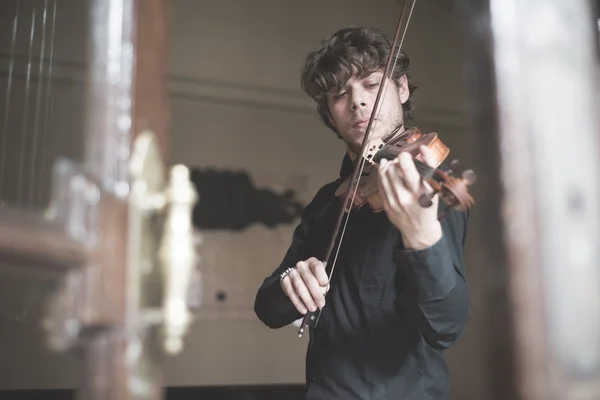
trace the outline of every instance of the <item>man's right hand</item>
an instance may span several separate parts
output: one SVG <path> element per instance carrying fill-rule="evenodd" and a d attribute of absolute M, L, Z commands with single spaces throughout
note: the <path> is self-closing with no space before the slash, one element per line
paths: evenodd
<path fill-rule="evenodd" d="M 323 308 L 325 304 L 325 295 L 330 286 L 328 277 L 322 262 L 311 256 L 308 260 L 298 262 L 294 268 L 286 275 L 282 278 L 280 283 L 283 290 L 290 299 L 298 311 L 304 315 L 309 309 L 312 313 L 319 308 Z"/>

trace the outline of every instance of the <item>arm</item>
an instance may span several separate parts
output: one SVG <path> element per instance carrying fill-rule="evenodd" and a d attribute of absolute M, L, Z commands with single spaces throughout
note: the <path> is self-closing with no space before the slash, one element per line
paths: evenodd
<path fill-rule="evenodd" d="M 308 227 L 304 218 L 296 228 L 293 235 L 292 243 L 288 250 L 282 262 L 274 272 L 264 280 L 258 291 L 255 299 L 254 308 L 255 314 L 264 324 L 273 329 L 280 328 L 289 324 L 303 316 L 296 309 L 291 301 L 285 294 L 280 284 L 280 274 L 284 272 L 288 267 L 294 266 L 297 262 L 305 259 L 304 255 L 305 251 L 305 239 L 308 232 Z"/>
<path fill-rule="evenodd" d="M 405 309 L 407 317 L 416 327 L 429 345 L 437 349 L 446 349 L 453 345 L 463 333 L 470 315 L 470 296 L 465 274 L 463 250 L 467 230 L 468 212 L 451 211 L 442 222 L 442 237 L 430 247 L 419 250 L 397 249 L 395 256 L 396 263 L 407 278 L 404 287 L 399 289 L 399 306 Z"/>
<path fill-rule="evenodd" d="M 254 308 L 255 313 L 260 320 L 270 328 L 275 329 L 285 326 L 302 317 L 295 307 L 291 300 L 287 297 L 282 288 L 280 282 L 280 274 L 290 267 L 294 267 L 298 262 L 306 260 L 310 257 L 308 247 L 308 240 L 317 205 L 318 193 L 314 200 L 303 210 L 300 222 L 294 231 L 291 244 L 278 268 L 269 276 L 265 279 L 259 289 L 255 299 Z"/>

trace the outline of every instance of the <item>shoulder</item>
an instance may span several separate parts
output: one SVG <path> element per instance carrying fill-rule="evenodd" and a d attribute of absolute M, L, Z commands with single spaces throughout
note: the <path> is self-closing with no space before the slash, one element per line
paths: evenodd
<path fill-rule="evenodd" d="M 337 188 L 341 183 L 339 179 L 325 184 L 318 190 L 313 199 L 313 201 L 326 201 L 335 198 L 335 192 Z"/>
<path fill-rule="evenodd" d="M 336 199 L 335 192 L 341 181 L 337 180 L 325 184 L 318 190 L 311 200 L 306 206 L 303 213 L 303 218 L 306 220 L 312 220 L 317 219 L 327 211 L 330 206 L 334 205 Z"/>

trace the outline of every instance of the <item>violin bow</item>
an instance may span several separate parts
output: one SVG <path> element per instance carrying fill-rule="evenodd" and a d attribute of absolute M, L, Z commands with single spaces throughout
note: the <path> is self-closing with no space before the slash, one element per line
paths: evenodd
<path fill-rule="evenodd" d="M 335 246 L 336 248 L 335 256 L 331 266 L 328 278 L 330 282 L 334 271 L 337 259 L 352 207 L 350 207 L 355 198 L 364 166 L 365 162 L 362 156 L 370 139 L 373 123 L 379 107 L 381 99 L 387 92 L 387 87 L 390 83 L 412 14 L 416 0 L 405 0 L 399 19 L 390 51 L 383 74 L 382 83 L 379 88 L 371 115 L 365 133 L 361 147 L 359 160 L 354 167 L 349 189 L 344 198 L 344 202 L 337 219 L 335 229 L 325 255 L 323 263 L 326 268 Z M 302 337 L 307 326 L 316 328 L 322 311 L 320 308 L 313 312 L 309 311 L 305 314 L 298 332 L 298 337 Z M 342 223 L 344 219 L 344 224 L 342 229 Z M 393 51 L 397 48 L 397 52 Z"/>

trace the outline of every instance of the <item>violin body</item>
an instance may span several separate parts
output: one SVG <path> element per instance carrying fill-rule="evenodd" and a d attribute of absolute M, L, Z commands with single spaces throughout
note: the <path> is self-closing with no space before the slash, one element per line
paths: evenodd
<path fill-rule="evenodd" d="M 469 207 L 473 202 L 466 188 L 475 177 L 470 170 L 465 178 L 457 178 L 451 175 L 451 171 L 443 171 L 439 168 L 450 153 L 449 149 L 441 140 L 438 135 L 434 132 L 423 135 L 418 128 L 414 127 L 402 132 L 399 136 L 388 143 L 384 143 L 381 139 L 375 139 L 368 144 L 362 157 L 365 163 L 361 174 L 356 193 L 351 193 L 352 202 L 348 207 L 357 208 L 367 204 L 376 212 L 383 211 L 384 201 L 379 191 L 378 184 L 378 169 L 381 159 L 394 160 L 401 152 L 407 152 L 411 154 L 423 179 L 434 189 L 434 193 L 441 193 L 442 200 L 453 205 L 457 205 L 463 208 Z M 435 162 L 433 167 L 426 165 L 420 153 L 420 148 L 423 144 L 433 151 Z M 350 189 L 351 177 L 347 177 L 336 190 L 336 196 L 343 198 Z M 424 199 L 422 205 L 429 203 Z M 422 196 L 428 197 L 423 191 Z"/>

